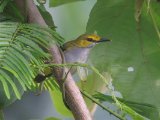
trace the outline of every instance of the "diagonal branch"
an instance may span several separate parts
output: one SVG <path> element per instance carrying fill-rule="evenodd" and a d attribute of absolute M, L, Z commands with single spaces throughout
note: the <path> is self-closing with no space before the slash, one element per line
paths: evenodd
<path fill-rule="evenodd" d="M 92 120 L 91 116 L 84 101 L 79 89 L 78 88 L 73 79 L 70 73 L 69 73 L 65 82 L 65 99 L 67 103 L 67 104 L 70 108 L 76 120 Z M 35 23 L 43 26 L 47 26 L 47 25 L 42 17 L 33 1 L 33 0 L 19 0 L 15 0 L 16 3 L 19 8 L 22 12 L 22 13 L 26 13 L 24 7 L 25 9 L 25 5 L 27 6 L 27 12 L 28 22 L 31 23 Z M 60 53 L 59 48 L 55 45 L 51 45 L 50 48 L 50 52 L 53 57 L 53 59 L 54 63 L 61 64 L 62 62 L 61 54 Z M 56 77 L 56 80 L 57 82 L 60 86 L 62 88 L 63 81 L 62 78 L 62 73 L 60 68 L 55 68 L 54 66 L 54 71 L 53 71 Z M 65 70 L 66 71 L 67 71 L 66 67 Z M 25 2 L 26 1 L 26 5 Z"/>

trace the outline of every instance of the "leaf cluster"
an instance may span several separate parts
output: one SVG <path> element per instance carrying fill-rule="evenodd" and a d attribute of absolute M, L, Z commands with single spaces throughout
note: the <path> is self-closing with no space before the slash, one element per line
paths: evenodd
<path fill-rule="evenodd" d="M 39 68 L 39 69 L 35 68 L 35 66 L 39 66 L 43 64 L 44 64 L 44 60 L 47 59 L 46 60 L 50 58 L 50 56 L 48 52 L 49 45 L 54 44 L 57 39 L 60 39 L 55 35 L 57 35 L 55 32 L 47 28 L 42 27 L 35 25 L 24 24 L 13 22 L 1 22 L 0 25 L 1 30 L 0 35 L 0 80 L 2 84 L 5 93 L 8 99 L 11 97 L 10 92 L 13 88 L 14 93 L 19 100 L 21 96 L 19 92 L 18 87 L 15 83 L 17 81 L 23 89 L 25 92 L 27 89 L 31 89 L 32 84 L 34 87 L 35 85 L 33 80 L 36 74 L 41 70 L 43 70 L 43 68 Z"/>

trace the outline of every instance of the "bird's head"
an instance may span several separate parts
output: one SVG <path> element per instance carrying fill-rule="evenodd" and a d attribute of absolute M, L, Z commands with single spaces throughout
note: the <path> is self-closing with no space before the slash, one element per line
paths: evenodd
<path fill-rule="evenodd" d="M 99 36 L 96 34 L 84 34 L 80 36 L 76 39 L 68 42 L 64 44 L 63 48 L 65 49 L 63 50 L 69 49 L 73 47 L 86 48 L 90 48 L 94 46 L 99 43 L 108 41 L 112 41 L 106 38 L 103 38 Z"/>
<path fill-rule="evenodd" d="M 80 36 L 75 40 L 74 41 L 75 45 L 78 47 L 83 47 L 81 48 L 85 47 L 84 48 L 92 47 L 99 43 L 108 41 L 112 41 L 106 38 L 103 38 L 99 36 L 96 34 L 84 34 Z"/>

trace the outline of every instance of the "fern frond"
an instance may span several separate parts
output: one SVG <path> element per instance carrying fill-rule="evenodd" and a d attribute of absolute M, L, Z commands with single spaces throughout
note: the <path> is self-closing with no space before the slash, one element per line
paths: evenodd
<path fill-rule="evenodd" d="M 59 37 L 57 33 L 53 31 L 48 28 L 41 27 L 36 25 L 24 24 L 13 22 L 1 22 L 0 25 L 0 82 L 2 85 L 6 95 L 9 100 L 10 98 L 10 92 L 8 86 L 10 84 L 17 98 L 20 99 L 20 94 L 16 84 L 14 83 L 13 79 L 14 79 L 19 82 L 22 87 L 24 91 L 28 89 L 31 89 L 31 86 L 35 85 L 33 81 L 37 72 L 38 72 L 38 69 L 35 69 L 34 66 L 39 66 L 43 64 L 43 60 L 45 59 L 49 59 L 50 55 L 47 52 L 49 45 L 49 44 L 53 44 L 57 42 L 56 40 L 60 41 L 61 42 L 63 41 L 61 37 Z"/>

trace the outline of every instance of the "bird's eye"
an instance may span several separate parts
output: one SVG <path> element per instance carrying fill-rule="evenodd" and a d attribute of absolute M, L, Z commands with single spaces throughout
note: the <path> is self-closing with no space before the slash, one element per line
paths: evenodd
<path fill-rule="evenodd" d="M 93 42 L 94 40 L 91 38 L 87 38 L 87 41 Z"/>

